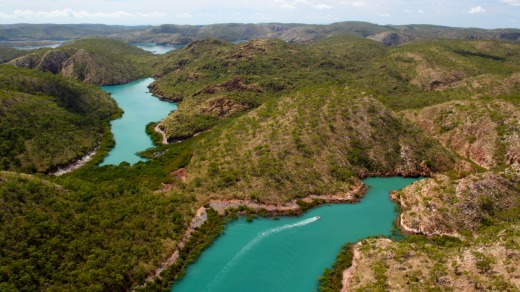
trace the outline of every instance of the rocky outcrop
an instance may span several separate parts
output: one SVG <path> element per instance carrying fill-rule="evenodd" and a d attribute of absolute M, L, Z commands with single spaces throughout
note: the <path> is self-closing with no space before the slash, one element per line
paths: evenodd
<path fill-rule="evenodd" d="M 234 77 L 234 78 L 223 83 L 215 85 L 211 85 L 207 87 L 201 91 L 194 93 L 193 96 L 196 96 L 202 94 L 212 94 L 220 92 L 244 91 L 257 92 L 263 92 L 263 89 L 255 85 L 248 85 L 243 83 L 239 77 Z"/>
<path fill-rule="evenodd" d="M 445 247 L 440 247 L 434 244 L 419 244 L 394 242 L 384 238 L 372 238 L 363 241 L 353 246 L 354 259 L 351 267 L 344 272 L 342 292 L 351 291 L 414 291 L 439 290 L 470 291 L 494 291 L 498 290 L 511 291 L 517 291 L 520 286 L 520 271 L 517 267 L 520 263 L 520 254 L 514 246 L 519 243 L 518 237 L 512 237 L 508 243 L 501 241 L 480 243 L 473 245 L 464 245 L 453 248 Z M 506 232 L 515 232 L 513 228 Z"/>
<path fill-rule="evenodd" d="M 417 110 L 402 111 L 402 114 L 445 146 L 485 168 L 491 169 L 502 164 L 510 165 L 520 162 L 520 118 L 520 110 L 512 104 L 502 101 L 485 102 L 481 101 L 453 101 Z"/>
<path fill-rule="evenodd" d="M 407 37 L 395 32 L 384 32 L 382 33 L 381 33 L 369 36 L 366 38 L 371 39 L 380 42 L 386 46 L 394 46 L 399 45 L 408 41 L 409 40 Z"/>
<path fill-rule="evenodd" d="M 237 113 L 243 112 L 248 108 L 240 103 L 235 102 L 223 97 L 215 97 L 210 99 L 209 99 L 202 104 L 199 111 L 203 114 L 219 117 L 228 117 L 233 115 Z"/>
<path fill-rule="evenodd" d="M 399 222 L 402 229 L 410 233 L 416 233 L 428 235 L 445 235 L 459 237 L 462 230 L 476 230 L 484 224 L 489 217 L 496 212 L 509 209 L 520 201 L 520 193 L 516 188 L 517 181 L 508 179 L 501 175 L 491 172 L 482 174 L 472 175 L 462 179 L 455 180 L 443 175 L 438 175 L 430 179 L 425 179 L 397 192 L 393 193 L 392 198 L 399 203 L 403 211 L 400 217 Z"/>
<path fill-rule="evenodd" d="M 61 71 L 64 64 L 70 56 L 66 51 L 60 51 L 52 50 L 46 52 L 40 60 L 36 66 L 36 69 L 42 71 L 47 72 L 58 73 Z"/>

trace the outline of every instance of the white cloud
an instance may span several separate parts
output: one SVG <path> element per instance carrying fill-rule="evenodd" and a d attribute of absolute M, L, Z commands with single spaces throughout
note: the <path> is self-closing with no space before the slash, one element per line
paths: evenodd
<path fill-rule="evenodd" d="M 404 12 L 407 13 L 412 13 L 412 11 L 408 9 L 405 9 Z"/>
<path fill-rule="evenodd" d="M 273 0 L 273 1 L 277 6 L 278 4 L 280 8 L 285 9 L 294 9 L 295 7 L 295 5 L 284 0 Z"/>
<path fill-rule="evenodd" d="M 352 6 L 357 7 L 363 7 L 367 6 L 367 2 L 363 1 L 357 1 L 353 3 L 352 2 Z"/>
<path fill-rule="evenodd" d="M 3 12 L 0 11 L 0 18 L 8 19 L 9 18 L 15 18 L 15 16 L 13 15 L 7 14 Z"/>
<path fill-rule="evenodd" d="M 502 0 L 502 2 L 515 6 L 520 6 L 520 0 Z"/>
<path fill-rule="evenodd" d="M 326 4 L 325 4 L 321 3 L 323 4 L 318 4 L 313 6 L 313 8 L 323 10 L 327 9 L 331 9 L 332 7 Z"/>
<path fill-rule="evenodd" d="M 66 8 L 61 10 L 38 11 L 30 10 L 15 10 L 11 15 L 0 11 L 0 18 L 23 18 L 25 19 L 42 18 L 48 19 L 53 18 L 76 18 L 80 19 L 85 18 L 116 18 L 139 17 L 149 17 L 151 18 L 164 17 L 167 15 L 161 12 L 143 13 L 138 13 L 136 14 L 125 11 L 101 12 L 91 12 L 83 10 L 77 11 L 70 9 Z"/>
<path fill-rule="evenodd" d="M 390 15 L 390 13 L 381 13 L 379 14 L 378 15 L 378 16 L 383 17 L 389 17 Z"/>
<path fill-rule="evenodd" d="M 176 14 L 175 17 L 178 18 L 192 18 L 192 15 L 188 13 L 178 13 L 180 14 Z"/>
<path fill-rule="evenodd" d="M 421 10 L 416 11 L 420 14 L 424 14 L 425 12 L 422 10 Z"/>
<path fill-rule="evenodd" d="M 473 14 L 484 13 L 486 10 L 480 6 L 478 6 L 471 8 L 468 12 L 469 14 Z"/>

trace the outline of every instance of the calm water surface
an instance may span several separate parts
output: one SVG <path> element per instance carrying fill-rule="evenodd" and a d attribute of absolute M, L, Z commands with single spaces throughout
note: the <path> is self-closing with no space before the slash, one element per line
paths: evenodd
<path fill-rule="evenodd" d="M 110 93 L 124 111 L 122 118 L 111 121 L 112 132 L 116 141 L 116 145 L 100 165 L 114 164 L 117 165 L 124 161 L 128 162 L 132 164 L 145 159 L 139 157 L 136 153 L 153 146 L 152 141 L 145 131 L 146 125 L 150 122 L 156 122 L 166 117 L 169 113 L 177 108 L 176 104 L 164 101 L 152 96 L 147 87 L 153 80 L 153 78 L 147 78 L 121 85 L 111 86 L 103 86 L 102 89 Z"/>
<path fill-rule="evenodd" d="M 370 187 L 365 197 L 357 204 L 336 204 L 322 206 L 311 210 L 300 217 L 283 217 L 278 220 L 261 218 L 249 223 L 242 218 L 228 224 L 223 235 L 216 240 L 202 255 L 197 262 L 189 266 L 183 279 L 172 287 L 172 291 L 263 291 L 313 291 L 317 289 L 317 277 L 321 275 L 324 269 L 331 266 L 342 245 L 348 242 L 356 242 L 369 236 L 380 235 L 390 235 L 396 215 L 395 206 L 389 198 L 389 191 L 400 189 L 419 179 L 394 177 L 392 178 L 370 178 L 363 181 Z M 321 216 L 318 221 L 313 216 Z"/>
<path fill-rule="evenodd" d="M 183 48 L 186 45 L 158 45 L 154 43 L 133 43 L 133 45 L 147 51 L 149 51 L 155 54 L 164 54 L 177 49 Z"/>

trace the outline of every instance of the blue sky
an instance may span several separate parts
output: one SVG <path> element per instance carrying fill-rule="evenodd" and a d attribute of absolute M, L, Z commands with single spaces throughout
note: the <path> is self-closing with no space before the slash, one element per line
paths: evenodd
<path fill-rule="evenodd" d="M 269 22 L 325 24 L 343 21 L 365 21 L 380 24 L 430 24 L 463 27 L 502 28 L 520 28 L 520 0 L 471 0 L 463 1 L 431 0 L 265 0 L 252 1 L 242 0 L 187 0 L 182 1 L 172 0 L 0 0 L 0 23 L 97 23 L 130 25 L 153 24 L 204 24 L 238 22 L 243 23 L 254 23 Z"/>

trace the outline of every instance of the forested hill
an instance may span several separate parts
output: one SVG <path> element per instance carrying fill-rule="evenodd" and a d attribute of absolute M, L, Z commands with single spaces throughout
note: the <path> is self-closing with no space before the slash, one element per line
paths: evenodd
<path fill-rule="evenodd" d="M 155 73 L 159 78 L 151 86 L 152 91 L 157 95 L 170 100 L 182 100 L 177 111 L 171 114 L 159 124 L 171 140 L 182 139 L 211 128 L 218 122 L 251 110 L 273 97 L 278 97 L 311 84 L 347 84 L 370 93 L 389 107 L 396 110 L 424 107 L 452 100 L 463 100 L 476 97 L 490 97 L 513 101 L 520 92 L 519 72 L 520 68 L 520 45 L 506 42 L 486 41 L 433 40 L 411 43 L 389 48 L 366 38 L 348 36 L 330 38 L 307 45 L 291 44 L 277 40 L 256 40 L 235 45 L 212 39 L 192 43 L 183 49 L 171 52 L 161 59 Z"/>
<path fill-rule="evenodd" d="M 150 66 L 155 57 L 153 54 L 121 41 L 97 38 L 90 38 L 66 43 L 55 49 L 42 49 L 30 51 L 19 57 L 11 60 L 9 63 L 19 67 L 35 69 L 47 72 L 57 73 L 70 78 L 81 80 L 87 83 L 98 85 L 109 85 L 126 83 L 143 77 L 150 76 L 151 72 Z"/>
<path fill-rule="evenodd" d="M 100 139 L 107 121 L 117 110 L 117 105 L 107 94 L 98 88 L 50 73 L 44 73 L 34 70 L 22 69 L 7 65 L 0 65 L 0 132 L 0 170 L 14 170 L 26 172 L 45 172 L 58 165 L 65 164 L 78 157 L 92 150 Z"/>

